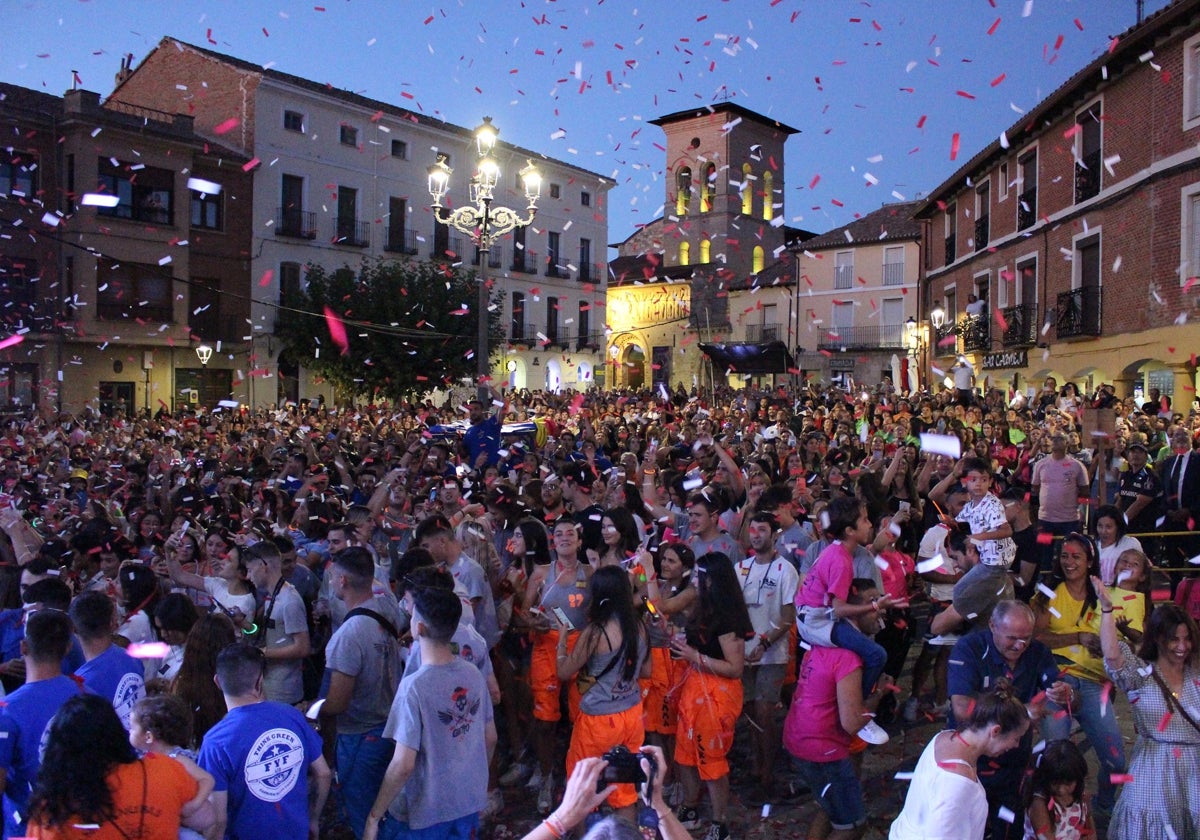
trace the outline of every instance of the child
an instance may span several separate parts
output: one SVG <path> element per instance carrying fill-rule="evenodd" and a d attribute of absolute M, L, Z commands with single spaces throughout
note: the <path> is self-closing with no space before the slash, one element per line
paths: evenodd
<path fill-rule="evenodd" d="M 143 753 L 156 753 L 168 756 L 180 762 L 198 784 L 198 794 L 181 810 L 181 817 L 186 819 L 203 808 L 213 809 L 209 797 L 214 788 L 214 778 L 195 763 L 195 752 L 182 746 L 192 741 L 192 723 L 190 710 L 183 700 L 173 695 L 156 695 L 143 698 L 137 702 L 131 716 L 129 740 L 132 746 Z M 180 827 L 179 840 L 202 840 L 202 835 L 193 829 Z M 190 820 L 191 825 L 211 825 L 215 813 L 207 820 Z"/>
<path fill-rule="evenodd" d="M 1115 618 L 1118 629 L 1131 646 L 1139 645 L 1142 639 L 1142 629 L 1146 616 L 1152 610 L 1150 581 L 1151 564 L 1147 556 L 1137 549 L 1127 549 L 1118 556 L 1114 569 L 1115 587 L 1109 587 L 1110 597 L 1119 614 Z"/>
<path fill-rule="evenodd" d="M 941 483 L 949 485 L 960 477 L 967 491 L 968 500 L 955 519 L 960 522 L 965 522 L 969 525 L 972 538 L 976 541 L 981 563 L 988 566 L 1002 566 L 1007 569 L 1011 565 L 1016 553 L 1016 545 L 1012 539 L 1013 529 L 1005 514 L 1005 507 L 998 497 L 991 492 L 993 474 L 991 464 L 982 458 L 969 457 L 961 460 L 951 474 Z M 931 496 L 939 490 L 943 493 L 948 489 L 939 484 Z"/>
<path fill-rule="evenodd" d="M 1086 760 L 1076 745 L 1067 739 L 1050 742 L 1042 754 L 1032 777 L 1030 800 L 1027 804 L 1024 840 L 1076 840 L 1095 836 L 1095 829 L 1090 809 L 1084 799 L 1085 782 L 1088 771 Z"/>
<path fill-rule="evenodd" d="M 906 607 L 908 602 L 885 595 L 864 604 L 854 605 L 847 604 L 853 573 L 853 553 L 859 546 L 871 543 L 873 529 L 864 504 L 854 497 L 844 496 L 829 503 L 826 533 L 831 542 L 821 553 L 796 595 L 797 626 L 800 637 L 810 645 L 845 648 L 859 655 L 863 665 L 862 690 L 865 698 L 870 695 L 888 659 L 884 648 L 860 632 L 851 620 L 867 613 L 883 611 L 893 606 Z M 886 743 L 889 735 L 872 720 L 857 733 L 863 740 L 876 745 Z"/>

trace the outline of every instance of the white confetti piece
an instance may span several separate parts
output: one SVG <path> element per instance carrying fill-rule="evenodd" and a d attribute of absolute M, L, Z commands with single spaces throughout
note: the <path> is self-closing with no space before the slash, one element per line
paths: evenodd
<path fill-rule="evenodd" d="M 1001 806 L 997 813 L 997 817 L 1002 820 L 1011 824 L 1014 822 L 1015 816 L 1014 812 L 1006 807 Z M 1032 6 L 1032 0 L 1027 0 L 1027 7 Z"/>
<path fill-rule="evenodd" d="M 1056 593 L 1043 583 L 1039 583 L 1037 587 L 1039 592 L 1052 601 L 1056 597 Z"/>
<path fill-rule="evenodd" d="M 944 563 L 944 557 L 940 553 L 932 558 L 918 562 L 916 565 L 916 571 L 920 574 L 924 574 L 936 571 L 942 567 Z"/>
<path fill-rule="evenodd" d="M 927 433 L 920 433 L 921 450 L 944 455 L 957 459 L 961 456 L 961 441 L 956 436 Z"/>

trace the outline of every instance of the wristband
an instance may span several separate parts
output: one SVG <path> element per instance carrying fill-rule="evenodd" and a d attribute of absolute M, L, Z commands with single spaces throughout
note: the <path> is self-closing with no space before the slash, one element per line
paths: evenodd
<path fill-rule="evenodd" d="M 552 814 L 544 819 L 543 823 L 556 840 L 561 840 L 565 837 L 567 830 L 561 820 Z"/>
<path fill-rule="evenodd" d="M 1101 613 L 1104 614 L 1109 614 L 1113 613 L 1114 609 L 1115 608 L 1109 607 L 1111 608 L 1105 609 L 1101 608 Z"/>
<path fill-rule="evenodd" d="M 773 644 L 766 633 L 759 634 L 759 642 L 763 647 L 768 648 Z"/>

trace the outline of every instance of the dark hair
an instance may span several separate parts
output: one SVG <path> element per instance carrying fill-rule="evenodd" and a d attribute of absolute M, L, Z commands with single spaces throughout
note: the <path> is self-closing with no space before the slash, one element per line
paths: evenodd
<path fill-rule="evenodd" d="M 704 641 L 712 641 L 714 629 L 719 627 L 744 639 L 753 635 L 753 628 L 732 562 L 726 554 L 719 552 L 709 552 L 697 558 L 695 569 L 698 586 L 697 601 L 687 629 Z"/>
<path fill-rule="evenodd" d="M 137 702 L 133 710 L 133 714 L 142 728 L 167 745 L 186 747 L 192 741 L 192 714 L 186 703 L 177 696 L 164 694 L 144 697 Z"/>
<path fill-rule="evenodd" d="M 112 623 L 115 612 L 115 605 L 105 593 L 97 591 L 86 591 L 76 596 L 70 605 L 69 614 L 76 631 L 81 639 L 90 640 L 108 637 L 113 631 Z"/>
<path fill-rule="evenodd" d="M 1175 635 L 1180 625 L 1186 627 L 1193 645 L 1188 664 L 1194 668 L 1200 665 L 1200 634 L 1195 621 L 1183 607 L 1173 603 L 1164 603 L 1155 608 L 1145 625 L 1142 640 L 1138 654 L 1141 659 L 1148 662 L 1156 662 L 1160 654 L 1160 646 Z"/>
<path fill-rule="evenodd" d="M 833 541 L 842 539 L 847 529 L 855 529 L 865 505 L 861 500 L 853 496 L 838 496 L 829 503 L 826 509 L 828 516 L 828 525 L 825 529 L 826 536 Z"/>
<path fill-rule="evenodd" d="M 67 583 L 58 577 L 50 577 L 31 584 L 22 594 L 22 600 L 24 604 L 32 604 L 41 603 L 47 608 L 59 610 L 66 612 L 71 604 L 71 590 Z"/>
<path fill-rule="evenodd" d="M 758 510 L 752 514 L 749 520 L 752 523 L 757 523 L 766 524 L 770 526 L 773 532 L 780 530 L 780 524 L 777 517 L 772 511 L 766 510 Z"/>
<path fill-rule="evenodd" d="M 222 692 L 213 681 L 218 653 L 236 641 L 236 629 L 231 619 L 218 611 L 200 617 L 189 633 L 185 644 L 181 666 L 171 685 L 171 693 L 183 699 L 193 711 L 193 728 L 196 741 L 202 739 L 209 729 L 224 717 L 227 710 Z"/>
<path fill-rule="evenodd" d="M 1128 530 L 1128 526 L 1124 516 L 1120 509 L 1114 505 L 1103 505 L 1097 508 L 1093 521 L 1093 532 L 1095 532 L 1095 524 L 1102 518 L 1107 518 L 1112 519 L 1116 527 L 1117 542 L 1126 535 Z"/>
<path fill-rule="evenodd" d="M 971 472 L 977 472 L 989 476 L 993 476 L 993 471 L 990 461 L 977 457 L 968 457 L 963 459 L 961 473 L 964 477 Z"/>
<path fill-rule="evenodd" d="M 1083 548 L 1087 557 L 1086 594 L 1080 614 L 1081 619 L 1097 606 L 1098 598 L 1092 583 L 1092 578 L 1100 576 L 1099 556 L 1094 542 L 1087 536 L 1074 531 L 1063 538 L 1063 549 L 1069 542 Z M 1046 585 L 1051 590 L 1055 590 L 1066 579 L 1061 566 L 1061 549 L 1059 555 L 1054 558 L 1050 577 Z M 1049 599 L 1040 589 L 1034 601 L 1044 608 L 1048 606 Z"/>
<path fill-rule="evenodd" d="M 622 667 L 622 679 L 627 682 L 633 680 L 640 666 L 640 642 L 643 625 L 638 621 L 633 605 L 633 594 L 628 574 L 621 566 L 605 566 L 597 569 L 592 575 L 588 586 L 590 601 L 587 612 L 589 625 L 586 631 L 598 642 L 598 637 L 604 635 L 604 625 L 615 616 L 619 624 L 622 638 L 620 647 L 616 651 L 618 661 Z"/>
<path fill-rule="evenodd" d="M 161 600 L 154 609 L 154 618 L 162 631 L 176 631 L 188 634 L 197 621 L 199 615 L 193 602 L 188 596 L 181 593 L 170 593 Z"/>
<path fill-rule="evenodd" d="M 976 696 L 966 716 L 958 722 L 958 731 L 981 730 L 999 724 L 1001 733 L 1005 734 L 1018 730 L 1030 720 L 1025 706 L 1014 696 L 1012 685 L 1008 680 L 1000 678 L 992 689 Z"/>
<path fill-rule="evenodd" d="M 154 614 L 160 595 L 158 576 L 147 566 L 130 562 L 122 565 L 118 573 L 122 596 L 122 603 L 127 616 L 143 610 L 150 616 Z"/>
<path fill-rule="evenodd" d="M 357 591 L 369 590 L 373 586 L 374 574 L 374 561 L 369 550 L 360 546 L 350 546 L 333 554 L 331 559 L 334 566 L 345 574 L 352 588 Z"/>
<path fill-rule="evenodd" d="M 863 593 L 873 590 L 879 590 L 880 588 L 872 579 L 866 578 L 854 578 L 851 583 L 846 603 L 851 604 L 861 604 L 866 603 Z"/>
<path fill-rule="evenodd" d="M 427 637 L 432 641 L 439 643 L 448 643 L 452 638 L 461 618 L 463 606 L 461 600 L 453 591 L 437 587 L 420 587 L 412 590 L 414 607 L 427 631 Z"/>
<path fill-rule="evenodd" d="M 248 564 L 253 561 L 261 561 L 269 567 L 276 569 L 280 567 L 282 560 L 278 547 L 272 541 L 260 541 L 239 552 L 239 558 L 243 563 Z"/>
<path fill-rule="evenodd" d="M 611 520 L 620 537 L 618 550 L 627 553 L 637 551 L 641 544 L 641 539 L 636 522 L 630 512 L 623 507 L 609 508 L 603 513 L 603 517 Z"/>
<path fill-rule="evenodd" d="M 117 765 L 137 762 L 137 755 L 129 742 L 128 734 L 109 699 L 96 695 L 80 694 L 71 697 L 61 706 L 48 725 L 44 752 L 36 783 L 30 797 L 28 813 L 30 823 L 43 823 L 51 827 L 63 826 L 71 822 L 107 822 L 116 818 L 112 793 L 108 784 L 108 775 Z"/>
<path fill-rule="evenodd" d="M 421 566 L 412 570 L 402 581 L 402 593 L 427 588 L 433 588 L 454 591 L 454 580 L 451 572 L 431 564 Z"/>
<path fill-rule="evenodd" d="M 235 697 L 248 695 L 253 691 L 258 680 L 265 675 L 266 663 L 264 652 L 254 644 L 247 642 L 236 642 L 221 650 L 216 659 L 216 675 L 223 693 Z"/>
<path fill-rule="evenodd" d="M 710 515 L 717 514 L 723 509 L 721 500 L 715 497 L 710 488 L 706 487 L 702 490 L 689 494 L 686 501 L 687 506 L 698 505 L 703 506 Z"/>
<path fill-rule="evenodd" d="M 1052 785 L 1064 783 L 1074 783 L 1074 798 L 1077 803 L 1083 800 L 1088 772 L 1087 762 L 1083 754 L 1075 744 L 1068 739 L 1051 741 L 1038 757 L 1031 784 L 1026 788 L 1025 803 L 1027 808 L 1034 794 L 1041 794 L 1049 798 Z"/>
<path fill-rule="evenodd" d="M 412 537 L 412 545 L 418 545 L 426 539 L 443 535 L 453 539 L 454 532 L 453 527 L 445 516 L 438 514 L 423 519 L 417 526 Z"/>
<path fill-rule="evenodd" d="M 72 629 L 71 621 L 65 613 L 55 609 L 42 609 L 28 616 L 25 623 L 25 642 L 27 654 L 36 662 L 48 664 L 59 664 L 71 647 Z"/>
<path fill-rule="evenodd" d="M 534 565 L 545 565 L 550 563 L 549 543 L 546 529 L 543 524 L 533 519 L 526 518 L 517 523 L 515 530 L 521 532 L 525 545 L 525 554 L 523 558 L 513 558 L 522 563 L 527 577 L 532 574 Z"/>

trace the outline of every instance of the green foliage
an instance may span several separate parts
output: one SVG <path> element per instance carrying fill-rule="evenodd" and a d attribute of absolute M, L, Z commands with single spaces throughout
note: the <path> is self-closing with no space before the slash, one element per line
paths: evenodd
<path fill-rule="evenodd" d="M 477 328 L 475 273 L 450 267 L 443 263 L 388 260 L 362 263 L 357 273 L 349 266 L 331 271 L 312 264 L 306 266 L 305 288 L 284 298 L 276 334 L 287 353 L 304 367 L 330 380 L 344 396 L 410 397 L 460 381 L 464 377 L 474 378 L 476 363 L 473 353 Z M 326 306 L 344 320 L 349 349 L 344 354 L 333 340 L 324 313 Z M 492 348 L 498 344 L 501 306 L 493 304 L 489 319 Z"/>

